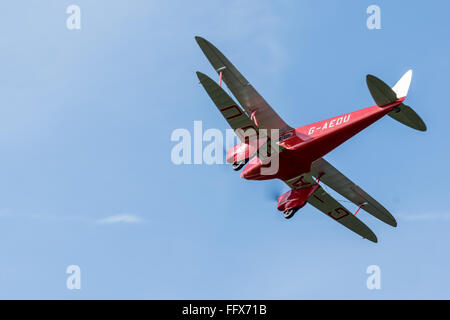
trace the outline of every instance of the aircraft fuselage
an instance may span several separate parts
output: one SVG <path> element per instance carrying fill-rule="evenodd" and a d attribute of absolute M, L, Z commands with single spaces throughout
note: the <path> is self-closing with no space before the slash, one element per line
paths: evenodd
<path fill-rule="evenodd" d="M 377 105 L 359 110 L 350 113 L 297 128 L 282 134 L 277 143 L 285 149 L 278 154 L 279 158 L 278 168 L 273 174 L 268 174 L 261 169 L 270 165 L 263 165 L 260 159 L 257 157 L 252 158 L 242 172 L 241 177 L 248 180 L 266 180 L 275 179 L 288 180 L 310 171 L 311 163 L 316 160 L 324 156 L 335 148 L 390 112 L 397 106 L 401 104 L 404 98 L 402 98 L 391 104 L 381 107 Z"/>

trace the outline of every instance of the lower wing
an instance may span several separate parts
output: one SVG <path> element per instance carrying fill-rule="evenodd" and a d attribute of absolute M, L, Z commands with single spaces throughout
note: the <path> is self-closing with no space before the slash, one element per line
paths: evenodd
<path fill-rule="evenodd" d="M 317 190 L 308 198 L 307 202 L 336 221 L 364 238 L 377 243 L 377 238 L 370 228 L 368 227 L 348 210 L 345 208 L 322 188 L 319 186 Z M 311 173 L 306 173 L 292 179 L 284 181 L 288 186 L 294 190 L 313 186 L 318 184 L 314 179 Z"/>
<path fill-rule="evenodd" d="M 342 196 L 380 220 L 396 228 L 397 223 L 394 217 L 378 202 L 358 186 L 340 172 L 324 159 L 320 158 L 312 163 L 311 168 L 311 174 L 316 177 L 320 177 L 320 181 L 327 185 Z"/>
<path fill-rule="evenodd" d="M 333 219 L 354 232 L 367 239 L 373 242 L 377 242 L 377 238 L 373 231 L 332 197 L 320 187 L 308 198 L 307 202 Z"/>

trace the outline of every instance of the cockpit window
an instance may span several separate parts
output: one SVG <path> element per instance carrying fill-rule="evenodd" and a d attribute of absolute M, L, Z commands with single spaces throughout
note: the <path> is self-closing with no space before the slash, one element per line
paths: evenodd
<path fill-rule="evenodd" d="M 291 137 L 292 137 L 293 134 L 294 133 L 290 132 L 285 134 L 281 137 L 280 141 L 283 141 Z"/>

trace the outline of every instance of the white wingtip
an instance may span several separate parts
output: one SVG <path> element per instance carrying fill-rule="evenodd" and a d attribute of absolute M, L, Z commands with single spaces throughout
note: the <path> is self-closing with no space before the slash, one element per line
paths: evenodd
<path fill-rule="evenodd" d="M 409 89 L 412 77 L 412 70 L 408 70 L 395 85 L 392 89 L 396 93 L 397 97 L 397 98 L 401 98 L 406 97 Z"/>

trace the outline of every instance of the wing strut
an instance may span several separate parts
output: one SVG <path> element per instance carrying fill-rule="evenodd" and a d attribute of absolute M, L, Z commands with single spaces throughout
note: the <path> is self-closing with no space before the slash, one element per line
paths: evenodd
<path fill-rule="evenodd" d="M 227 67 L 221 67 L 223 68 L 219 68 L 217 71 L 219 72 L 219 85 L 220 87 L 222 86 L 223 70 Z"/>
<path fill-rule="evenodd" d="M 222 74 L 223 74 L 221 70 L 219 78 L 219 85 L 221 88 L 222 82 Z"/>
<path fill-rule="evenodd" d="M 253 120 L 256 126 L 259 127 L 257 120 L 255 114 L 256 116 L 256 110 L 252 112 L 251 115 L 250 119 Z"/>
<path fill-rule="evenodd" d="M 362 206 L 363 206 L 369 203 L 365 202 L 363 203 L 362 204 L 358 206 L 358 208 L 354 214 L 355 217 L 357 213 L 358 213 Z"/>
<path fill-rule="evenodd" d="M 369 203 L 365 202 L 359 205 L 357 210 L 356 211 L 353 215 L 356 216 L 356 215 L 360 210 L 362 207 L 368 204 Z M 315 180 L 318 185 L 320 182 L 320 178 L 322 177 L 323 173 L 321 173 Z"/>

